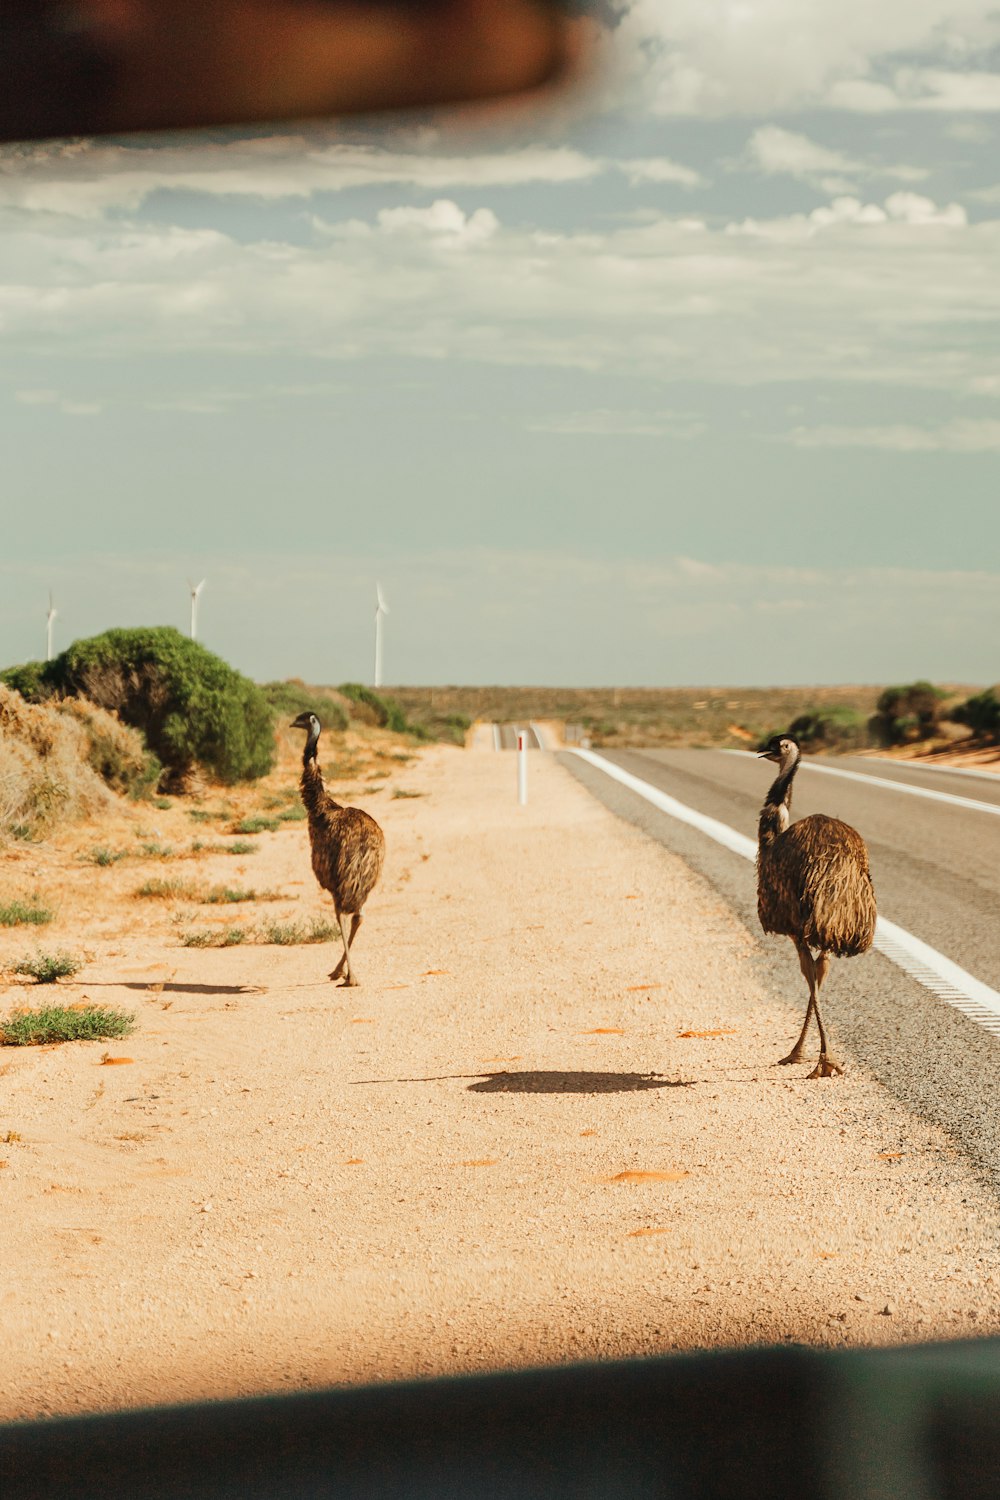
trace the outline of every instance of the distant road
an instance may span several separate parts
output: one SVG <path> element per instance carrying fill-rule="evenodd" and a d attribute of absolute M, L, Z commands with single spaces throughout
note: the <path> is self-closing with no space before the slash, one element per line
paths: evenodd
<path fill-rule="evenodd" d="M 538 749 L 543 748 L 537 731 L 534 726 L 526 722 L 520 723 L 494 723 L 492 727 L 494 736 L 494 746 L 497 749 L 514 750 L 518 749 L 518 733 L 522 732 L 525 736 L 525 745 L 527 749 Z"/>
<path fill-rule="evenodd" d="M 855 756 L 804 762 L 795 784 L 793 818 L 824 811 L 857 826 L 868 844 L 880 912 L 995 990 L 1000 990 L 1000 780 L 950 775 L 928 768 Z M 1000 1180 L 1000 1135 L 995 1104 L 1000 1039 L 954 1010 L 879 955 L 835 962 L 825 990 L 830 1028 L 891 1087 L 955 1133 Z M 760 941 L 768 982 L 793 1004 L 805 1003 L 806 991 L 790 942 L 763 937 L 758 926 L 754 867 L 696 829 L 670 817 L 577 756 L 559 757 L 611 809 L 641 826 L 710 881 Z M 601 752 L 603 758 L 739 834 L 755 840 L 758 813 L 774 769 L 754 756 L 707 750 Z"/>

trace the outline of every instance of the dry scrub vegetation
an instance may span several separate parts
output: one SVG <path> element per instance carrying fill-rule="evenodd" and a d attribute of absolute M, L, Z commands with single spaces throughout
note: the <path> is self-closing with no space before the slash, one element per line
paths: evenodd
<path fill-rule="evenodd" d="M 114 793 L 92 765 L 93 744 L 117 743 L 120 760 L 143 766 L 141 738 L 109 714 L 80 702 L 34 706 L 0 683 L 0 782 L 4 795 L 0 840 L 0 981 L 0 1014 L 32 1002 L 34 987 L 26 967 L 68 950 L 81 966 L 80 988 L 91 965 L 119 957 L 138 940 L 155 951 L 246 943 L 283 945 L 332 941 L 336 935 L 328 903 L 313 881 L 297 786 L 302 736 L 277 727 L 277 767 L 266 777 L 236 786 L 205 783 L 197 795 L 135 798 Z M 362 725 L 324 734 L 321 759 L 331 791 L 373 807 L 392 796 L 412 757 L 406 740 L 388 730 Z M 266 858 L 269 840 L 286 837 L 301 843 L 300 879 L 277 886 L 253 872 Z M 251 840 L 237 834 L 247 826 L 258 830 Z M 70 988 L 71 976 L 61 978 L 60 989 Z"/>
<path fill-rule="evenodd" d="M 114 715 L 83 700 L 70 700 L 50 705 L 28 704 L 20 694 L 0 682 L 0 845 L 11 839 L 39 839 L 62 823 L 110 811 L 116 804 L 116 794 L 147 788 L 154 773 L 140 734 L 122 724 Z"/>

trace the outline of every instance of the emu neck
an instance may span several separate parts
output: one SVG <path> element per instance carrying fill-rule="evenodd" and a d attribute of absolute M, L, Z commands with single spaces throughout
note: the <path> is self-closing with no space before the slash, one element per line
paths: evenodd
<path fill-rule="evenodd" d="M 318 816 L 324 811 L 338 806 L 326 791 L 324 781 L 318 764 L 317 749 L 319 735 L 310 733 L 303 753 L 303 768 L 300 780 L 300 789 L 303 802 L 310 816 Z"/>
<path fill-rule="evenodd" d="M 782 766 L 766 797 L 759 817 L 758 842 L 760 847 L 766 849 L 789 825 L 791 817 L 792 785 L 799 763 L 797 759 L 786 766 Z"/>

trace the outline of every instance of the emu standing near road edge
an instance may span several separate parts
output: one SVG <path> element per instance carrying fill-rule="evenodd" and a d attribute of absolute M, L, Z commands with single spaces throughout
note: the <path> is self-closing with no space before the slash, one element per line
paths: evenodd
<path fill-rule="evenodd" d="M 358 984 L 351 967 L 351 948 L 362 920 L 362 907 L 380 878 L 385 856 L 385 839 L 381 828 L 369 814 L 358 808 L 341 806 L 327 791 L 318 765 L 317 748 L 322 726 L 315 714 L 304 712 L 290 726 L 307 730 L 300 787 L 303 802 L 307 810 L 313 869 L 318 881 L 332 896 L 345 951 L 329 978 L 336 981 L 346 969 L 345 985 L 352 986 Z M 349 915 L 351 919 L 349 935 L 346 920 Z"/>
<path fill-rule="evenodd" d="M 865 842 L 856 830 L 840 820 L 819 813 L 790 824 L 792 785 L 802 755 L 797 741 L 789 734 L 774 736 L 759 756 L 779 764 L 779 773 L 768 792 L 760 814 L 758 832 L 758 913 L 764 932 L 790 936 L 796 947 L 801 968 L 809 987 L 809 1002 L 802 1030 L 792 1051 L 779 1062 L 790 1065 L 801 1061 L 810 1018 L 815 1014 L 820 1040 L 820 1058 L 809 1078 L 829 1077 L 844 1071 L 830 1055 L 819 1007 L 819 993 L 831 956 L 854 956 L 869 950 L 875 934 L 876 906 Z"/>

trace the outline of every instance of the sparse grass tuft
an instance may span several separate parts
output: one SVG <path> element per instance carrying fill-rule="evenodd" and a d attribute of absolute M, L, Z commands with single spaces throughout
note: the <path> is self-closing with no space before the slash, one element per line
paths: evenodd
<path fill-rule="evenodd" d="M 285 945 L 294 945 L 325 942 L 340 936 L 339 929 L 326 919 L 313 917 L 307 927 L 305 923 L 293 922 L 284 923 L 274 922 L 266 923 L 261 930 L 260 940 L 266 944 Z"/>
<path fill-rule="evenodd" d="M 52 1006 L 33 1010 L 18 1011 L 0 1026 L 0 1043 L 12 1046 L 41 1045 L 79 1040 L 97 1040 L 116 1039 L 126 1036 L 135 1028 L 135 1015 L 105 1007 L 89 1006 L 78 1009 L 59 1006 Z"/>
<path fill-rule="evenodd" d="M 203 904 L 234 904 L 246 902 L 272 901 L 282 899 L 281 893 L 273 891 L 258 891 L 252 888 L 244 888 L 221 886 L 215 886 L 199 897 Z"/>
<path fill-rule="evenodd" d="M 296 822 L 306 820 L 308 815 L 305 807 L 300 804 L 288 808 L 277 815 L 280 822 Z"/>
<path fill-rule="evenodd" d="M 259 815 L 254 815 L 243 818 L 235 825 L 234 832 L 245 834 L 252 834 L 275 831 L 281 826 L 278 818 L 270 818 Z"/>
<path fill-rule="evenodd" d="M 244 944 L 251 939 L 251 934 L 243 927 L 232 926 L 221 929 L 205 929 L 193 930 L 183 935 L 181 939 L 182 946 L 193 948 L 222 948 Z"/>
<path fill-rule="evenodd" d="M 146 842 L 141 847 L 141 851 L 142 857 L 154 859 L 167 859 L 173 857 L 174 852 L 171 846 L 166 846 L 162 845 L 158 842 Z"/>
<path fill-rule="evenodd" d="M 173 803 L 171 799 L 166 797 L 155 797 L 152 804 L 156 809 L 164 811 L 169 810 L 173 807 Z"/>
<path fill-rule="evenodd" d="M 393 789 L 392 795 L 393 799 L 410 799 L 423 797 L 425 793 L 406 790 L 398 787 Z"/>
<path fill-rule="evenodd" d="M 53 912 L 36 901 L 31 904 L 17 900 L 0 907 L 0 926 L 12 927 L 19 925 L 44 925 L 53 920 Z"/>
<path fill-rule="evenodd" d="M 102 846 L 90 851 L 84 858 L 95 865 L 102 867 L 108 867 L 127 857 L 126 851 L 114 851 Z"/>
<path fill-rule="evenodd" d="M 38 953 L 34 956 L 26 956 L 13 966 L 13 973 L 32 976 L 38 983 L 54 983 L 60 978 L 73 976 L 83 967 L 83 961 L 64 952 L 55 954 Z"/>
<path fill-rule="evenodd" d="M 133 893 L 135 898 L 170 899 L 198 899 L 189 884 L 176 878 L 168 879 L 152 879 L 147 881 Z"/>

